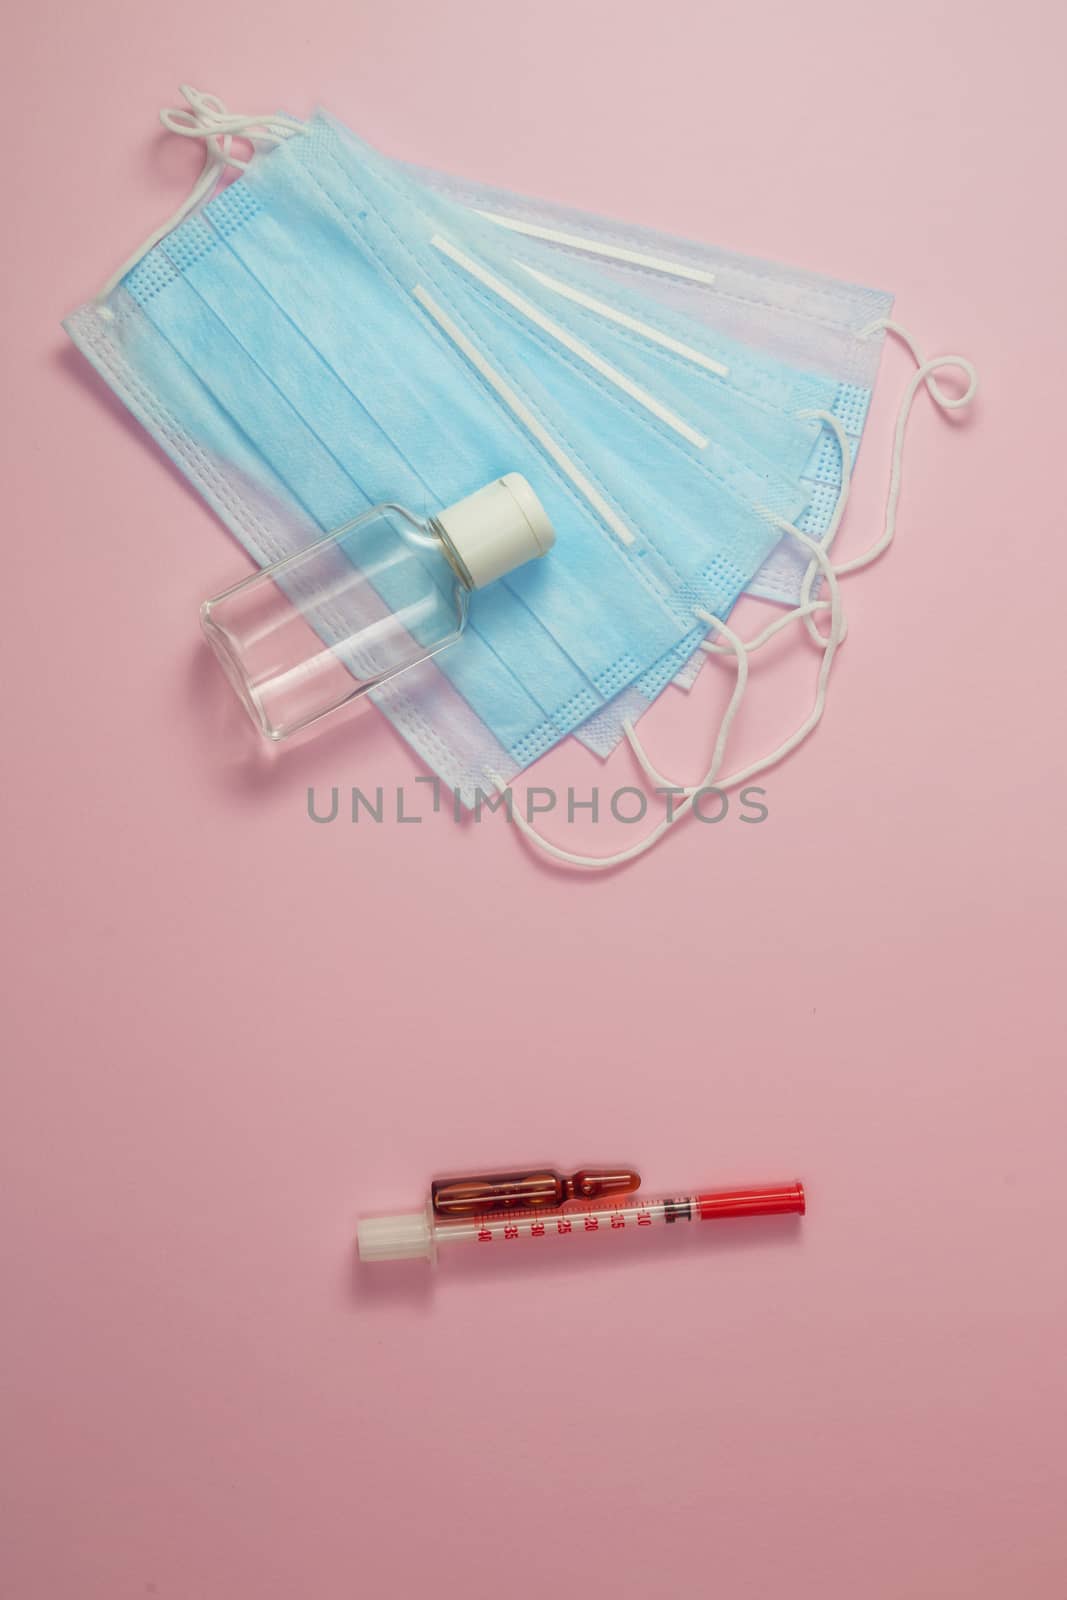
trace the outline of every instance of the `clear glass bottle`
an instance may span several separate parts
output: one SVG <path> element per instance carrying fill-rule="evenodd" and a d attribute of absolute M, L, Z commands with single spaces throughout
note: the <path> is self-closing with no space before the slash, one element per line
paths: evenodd
<path fill-rule="evenodd" d="M 201 605 L 201 622 L 206 637 L 253 722 L 266 738 L 278 741 L 306 727 L 457 641 L 466 625 L 471 592 L 549 550 L 556 539 L 552 525 L 532 488 L 520 474 L 510 473 L 425 520 L 396 504 L 375 507 L 311 546 L 248 577 Z"/>

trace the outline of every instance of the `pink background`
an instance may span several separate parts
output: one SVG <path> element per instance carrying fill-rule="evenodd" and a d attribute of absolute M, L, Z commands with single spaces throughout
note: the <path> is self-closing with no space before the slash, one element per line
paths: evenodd
<path fill-rule="evenodd" d="M 4 1600 L 291 1600 L 295 1596 L 723 1596 L 727 1600 L 1060 1600 L 1067 1591 L 1064 1460 L 1062 903 L 1063 431 L 1062 12 L 1051 4 L 913 0 L 882 10 L 831 0 L 766 8 L 707 3 L 228 4 L 45 0 L 19 10 L 5 84 L 4 711 L 4 1205 L 0 1225 Z M 847 590 L 852 627 L 821 732 L 766 783 L 771 816 L 763 827 L 688 825 L 636 870 L 579 879 L 533 861 L 503 823 L 314 827 L 305 816 L 306 785 L 410 786 L 417 763 L 376 717 L 333 733 L 274 767 L 257 764 L 198 641 L 196 603 L 245 568 L 241 553 L 65 343 L 57 323 L 184 194 L 198 156 L 153 123 L 183 77 L 250 111 L 324 103 L 389 152 L 887 287 L 924 345 L 972 354 L 985 386 L 976 414 L 961 426 L 917 405 L 896 548 Z M 416 1205 L 433 1170 L 527 1160 L 640 1162 L 649 1186 L 804 1177 L 808 1218 L 550 1247 L 540 1259 L 357 1271 L 351 1247 L 358 1210 Z M 842 550 L 877 532 L 893 411 L 909 362 L 888 349 Z M 807 702 L 815 660 L 800 644 L 759 668 L 738 755 L 778 736 Z M 716 673 L 689 698 L 670 691 L 646 725 L 653 755 L 688 779 L 705 767 Z M 538 768 L 536 782 L 636 783 L 626 752 L 608 767 L 569 747 Z M 599 850 L 635 834 L 606 826 L 584 835 Z"/>

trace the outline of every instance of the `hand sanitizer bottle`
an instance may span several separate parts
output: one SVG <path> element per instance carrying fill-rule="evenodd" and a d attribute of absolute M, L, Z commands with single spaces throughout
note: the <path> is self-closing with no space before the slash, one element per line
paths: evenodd
<path fill-rule="evenodd" d="M 393 503 L 377 506 L 305 549 L 253 574 L 201 606 L 204 633 L 256 727 L 271 741 L 283 740 L 458 641 L 466 624 L 471 593 L 552 548 L 554 529 L 535 492 L 523 476 L 511 472 L 425 520 Z"/>

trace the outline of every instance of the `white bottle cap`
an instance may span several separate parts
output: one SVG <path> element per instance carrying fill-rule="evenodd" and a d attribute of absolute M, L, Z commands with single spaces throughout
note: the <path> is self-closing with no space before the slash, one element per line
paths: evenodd
<path fill-rule="evenodd" d="M 435 519 L 474 588 L 481 588 L 531 559 L 544 555 L 555 542 L 555 531 L 537 495 L 522 474 L 509 473 L 436 514 Z"/>
<path fill-rule="evenodd" d="M 424 1210 L 419 1212 L 362 1218 L 357 1225 L 357 1246 L 361 1261 L 416 1259 L 435 1260 L 436 1247 L 428 1211 Z"/>

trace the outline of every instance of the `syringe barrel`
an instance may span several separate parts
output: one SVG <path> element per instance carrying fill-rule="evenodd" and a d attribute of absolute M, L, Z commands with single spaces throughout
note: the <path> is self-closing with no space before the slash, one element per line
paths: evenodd
<path fill-rule="evenodd" d="M 612 1234 L 673 1225 L 677 1223 L 730 1218 L 805 1213 L 805 1199 L 802 1184 L 795 1182 L 776 1186 L 651 1197 L 634 1194 L 611 1195 L 584 1205 L 573 1203 L 550 1209 L 532 1208 L 484 1215 L 440 1217 L 430 1204 L 420 1212 L 360 1219 L 357 1244 L 362 1261 L 409 1259 L 435 1260 L 439 1246 L 470 1242 L 478 1244 L 508 1243 L 600 1233 Z"/>

